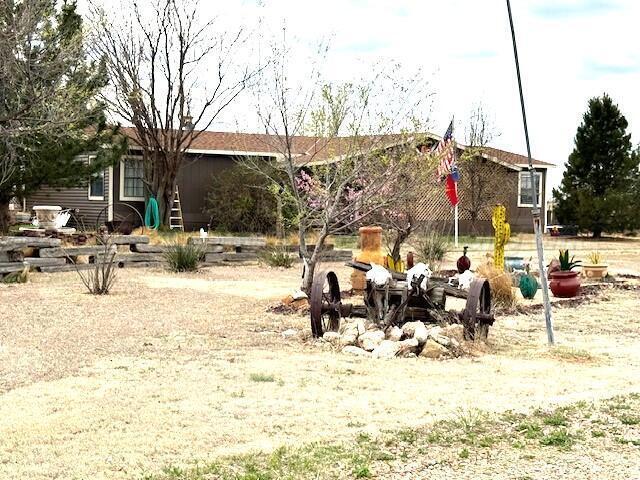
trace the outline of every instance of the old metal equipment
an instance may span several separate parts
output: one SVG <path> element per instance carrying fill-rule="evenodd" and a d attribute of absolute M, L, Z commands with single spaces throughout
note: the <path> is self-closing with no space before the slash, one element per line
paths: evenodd
<path fill-rule="evenodd" d="M 483 278 L 473 280 L 467 292 L 449 284 L 448 279 L 430 276 L 425 285 L 424 277 L 414 278 L 408 283 L 406 274 L 391 271 L 391 277 L 385 285 L 377 285 L 368 279 L 363 296 L 364 304 L 342 303 L 340 287 L 334 271 L 321 271 L 315 275 L 310 297 L 310 311 L 312 332 L 315 337 L 322 337 L 325 332 L 339 330 L 341 318 L 352 317 L 360 317 L 365 318 L 383 328 L 393 325 L 401 325 L 410 321 L 421 321 L 427 323 L 461 323 L 464 327 L 464 335 L 467 340 L 487 338 L 489 326 L 494 323 L 491 301 L 491 289 L 488 281 Z M 446 310 L 447 295 L 466 299 L 466 306 L 462 311 Z M 359 262 L 348 262 L 347 265 L 357 270 L 366 272 L 371 269 L 371 265 Z"/>

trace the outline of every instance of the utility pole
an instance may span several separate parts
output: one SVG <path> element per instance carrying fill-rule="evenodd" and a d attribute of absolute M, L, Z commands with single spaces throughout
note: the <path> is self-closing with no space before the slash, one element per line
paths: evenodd
<path fill-rule="evenodd" d="M 506 0 L 508 14 L 512 39 L 515 64 L 520 98 L 524 130 L 525 135 L 531 183 L 532 209 L 532 213 L 537 250 L 539 271 L 542 288 L 545 318 L 548 341 L 550 345 L 554 344 L 554 337 L 553 326 L 548 284 L 544 263 L 544 254 L 542 238 L 542 226 L 540 216 L 540 210 L 537 197 L 539 190 L 536 185 L 536 176 L 532 161 L 525 107 L 516 41 L 513 19 L 511 9 L 510 0 Z"/>

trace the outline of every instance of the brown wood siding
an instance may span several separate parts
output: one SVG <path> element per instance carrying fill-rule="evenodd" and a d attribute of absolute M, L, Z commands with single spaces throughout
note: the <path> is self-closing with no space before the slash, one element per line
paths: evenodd
<path fill-rule="evenodd" d="M 68 225 L 77 228 L 85 228 L 89 230 L 95 229 L 97 223 L 104 223 L 107 221 L 108 209 L 109 179 L 109 169 L 107 168 L 104 175 L 105 181 L 104 196 L 104 200 L 89 200 L 88 195 L 88 186 L 73 188 L 58 189 L 44 186 L 38 191 L 34 193 L 27 198 L 27 209 L 31 210 L 34 205 L 55 205 L 60 206 L 64 209 L 76 209 L 79 211 L 73 215 Z"/>
<path fill-rule="evenodd" d="M 218 174 L 223 170 L 235 166 L 235 160 L 233 156 L 219 155 L 191 155 L 185 162 L 179 173 L 177 181 L 180 193 L 185 229 L 190 230 L 197 230 L 202 227 L 206 228 L 209 221 L 209 215 L 204 212 L 206 205 L 206 198 L 209 191 L 212 177 Z"/>

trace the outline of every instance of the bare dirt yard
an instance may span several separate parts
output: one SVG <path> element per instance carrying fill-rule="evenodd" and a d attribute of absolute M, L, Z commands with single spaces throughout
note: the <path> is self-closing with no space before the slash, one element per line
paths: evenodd
<path fill-rule="evenodd" d="M 160 270 L 121 270 L 112 294 L 100 298 L 85 294 L 76 273 L 34 275 L 28 285 L 0 285 L 0 479 L 123 479 L 434 478 L 575 478 L 640 478 L 640 298 L 637 279 L 628 279 L 629 289 L 606 287 L 586 302 L 554 307 L 557 347 L 547 347 L 542 313 L 501 315 L 490 332 L 488 344 L 476 356 L 437 361 L 420 358 L 384 360 L 348 356 L 311 339 L 306 315 L 277 315 L 266 308 L 299 285 L 299 271 L 247 266 L 207 268 L 197 274 L 174 274 Z M 614 273 L 640 274 L 640 241 L 582 244 L 585 251 L 604 250 Z M 331 263 L 345 289 L 351 269 Z M 477 262 L 484 255 L 479 247 L 471 258 Z M 296 329 L 297 335 L 282 336 L 287 329 Z M 523 239 L 522 251 L 533 250 Z"/>

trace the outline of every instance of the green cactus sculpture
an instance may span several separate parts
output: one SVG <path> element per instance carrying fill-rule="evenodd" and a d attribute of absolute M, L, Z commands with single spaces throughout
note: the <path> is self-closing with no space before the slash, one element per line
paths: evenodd
<path fill-rule="evenodd" d="M 506 208 L 502 205 L 498 205 L 493 209 L 492 220 L 492 224 L 495 231 L 494 252 L 494 266 L 500 270 L 504 270 L 504 248 L 510 237 L 510 225 L 506 221 Z"/>

